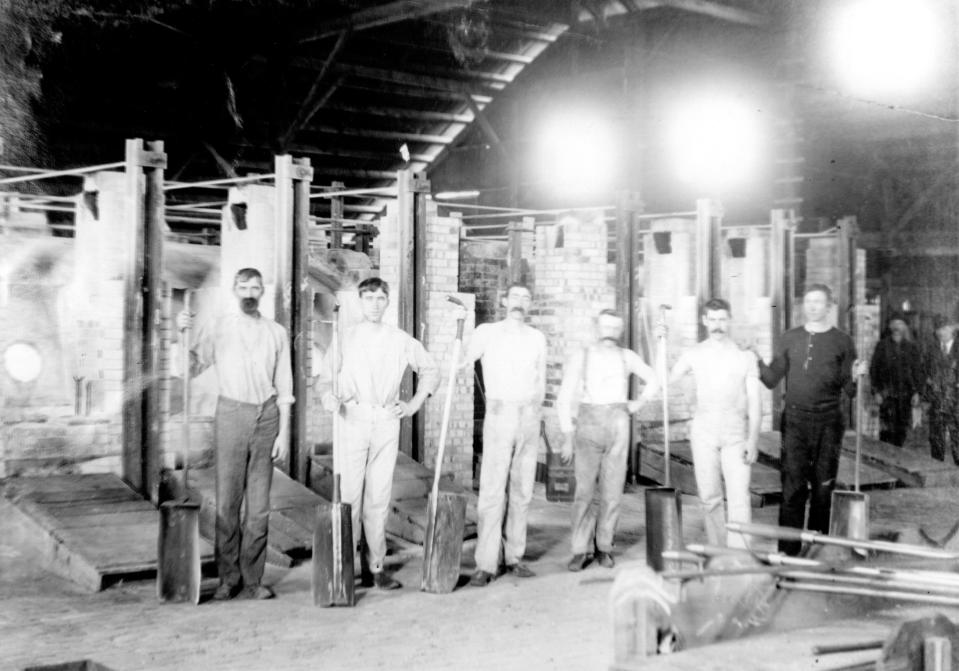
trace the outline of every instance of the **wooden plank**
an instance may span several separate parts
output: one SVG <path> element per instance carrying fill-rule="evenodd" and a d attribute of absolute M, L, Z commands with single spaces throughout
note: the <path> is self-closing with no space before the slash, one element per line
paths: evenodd
<path fill-rule="evenodd" d="M 141 497 L 127 487 L 123 488 L 68 492 L 48 492 L 32 494 L 24 498 L 43 504 L 55 505 L 59 503 L 73 504 L 83 502 L 104 502 L 143 501 Z"/>
<path fill-rule="evenodd" d="M 899 447 L 864 436 L 862 440 L 862 457 L 863 463 L 884 471 L 910 487 L 946 487 L 959 486 L 959 469 L 952 465 L 933 459 L 925 448 L 910 446 Z M 847 432 L 842 444 L 843 454 L 855 457 L 855 435 Z"/>
<path fill-rule="evenodd" d="M 66 475 L 60 475 L 40 477 L 22 477 L 6 482 L 4 488 L 4 496 L 11 499 L 32 493 L 51 492 L 84 491 L 124 486 L 120 477 L 112 474 Z"/>
<path fill-rule="evenodd" d="M 885 489 L 897 486 L 899 479 L 885 471 L 866 464 L 864 460 L 861 466 L 860 477 L 861 489 Z M 779 432 L 765 432 L 760 435 L 759 448 L 761 462 L 776 469 L 780 469 L 781 439 Z M 837 477 L 837 483 L 842 488 L 852 488 L 854 481 L 854 460 L 848 451 L 847 443 L 851 438 L 852 442 L 853 456 L 855 440 L 854 434 L 848 434 L 844 439 Z"/>
<path fill-rule="evenodd" d="M 158 521 L 158 512 L 149 502 L 143 502 L 147 504 L 147 509 L 127 510 L 107 510 L 94 513 L 76 514 L 58 517 L 59 529 L 66 529 L 103 526 L 118 527 L 136 525 L 156 525 Z"/>
<path fill-rule="evenodd" d="M 155 508 L 149 501 L 141 500 L 117 501 L 102 501 L 87 503 L 79 503 L 73 504 L 67 503 L 53 504 L 41 504 L 46 511 L 57 520 L 58 525 L 72 524 L 71 520 L 78 517 L 119 513 L 133 513 L 145 511 L 155 512 Z"/>

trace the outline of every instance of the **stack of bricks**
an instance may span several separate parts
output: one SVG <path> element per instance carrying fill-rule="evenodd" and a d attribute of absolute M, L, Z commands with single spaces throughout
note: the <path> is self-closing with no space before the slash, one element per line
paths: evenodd
<path fill-rule="evenodd" d="M 543 331 L 547 339 L 547 377 L 545 411 L 547 430 L 552 444 L 558 444 L 558 425 L 554 405 L 563 375 L 565 363 L 571 354 L 595 339 L 594 318 L 600 310 L 615 307 L 615 291 L 609 282 L 607 254 L 607 228 L 602 215 L 589 218 L 565 218 L 554 227 L 541 226 L 536 228 L 534 273 L 535 281 L 533 307 L 531 311 L 531 325 Z"/>
<path fill-rule="evenodd" d="M 437 217 L 435 204 L 429 203 L 427 210 L 425 226 L 426 249 L 420 251 L 425 254 L 425 278 L 416 278 L 426 293 L 424 302 L 426 313 L 423 317 L 424 332 L 417 335 L 438 363 L 445 384 L 449 371 L 455 332 L 453 305 L 447 299 L 451 294 L 467 304 L 468 322 L 472 326 L 475 303 L 472 295 L 459 293 L 459 246 L 462 222 L 459 217 Z M 452 405 L 442 473 L 458 484 L 469 486 L 472 481 L 473 439 L 473 391 L 472 376 L 461 372 L 457 378 Z M 386 220 L 376 241 L 379 248 L 380 276 L 393 286 L 399 286 L 399 235 L 396 213 L 388 207 Z M 422 408 L 423 444 L 423 464 L 433 468 L 438 444 L 446 392 L 444 386 Z M 397 324 L 397 302 L 392 301 L 386 320 Z M 468 341 L 470 330 L 463 337 Z"/>
<path fill-rule="evenodd" d="M 463 238 L 460 243 L 459 270 L 459 291 L 475 294 L 476 305 L 475 310 L 477 324 L 492 322 L 499 318 L 499 299 L 508 282 L 508 269 L 507 265 L 508 247 L 507 243 L 502 241 L 470 240 Z"/>

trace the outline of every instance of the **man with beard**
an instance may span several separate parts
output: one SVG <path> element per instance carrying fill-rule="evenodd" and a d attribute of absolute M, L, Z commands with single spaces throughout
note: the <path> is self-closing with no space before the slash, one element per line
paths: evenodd
<path fill-rule="evenodd" d="M 694 377 L 696 390 L 690 429 L 690 440 L 698 492 L 703 512 L 708 542 L 713 545 L 746 547 L 745 539 L 738 535 L 726 535 L 723 484 L 728 505 L 728 521 L 751 522 L 751 504 L 749 491 L 751 468 L 758 455 L 758 439 L 761 420 L 761 404 L 758 372 L 752 354 L 739 348 L 729 336 L 730 306 L 726 300 L 714 298 L 704 304 L 701 320 L 707 330 L 707 338 L 681 354 L 670 374 L 670 384 L 674 384 L 691 372 Z"/>
<path fill-rule="evenodd" d="M 600 312 L 596 319 L 597 342 L 574 353 L 567 362 L 557 401 L 559 425 L 565 436 L 560 458 L 567 464 L 575 456 L 576 489 L 572 511 L 571 559 L 567 567 L 571 571 L 581 571 L 588 563 L 595 539 L 595 560 L 602 567 L 611 569 L 615 565 L 612 550 L 620 503 L 624 489 L 627 465 L 630 414 L 635 413 L 658 389 L 653 370 L 635 353 L 619 346 L 623 330 L 623 317 L 614 310 L 607 309 Z M 647 384 L 638 400 L 629 400 L 629 376 L 635 374 Z M 598 506 L 592 505 L 598 478 Z"/>
<path fill-rule="evenodd" d="M 808 529 L 828 534 L 831 498 L 835 484 L 844 429 L 841 403 L 843 390 L 850 398 L 855 395 L 862 364 L 856 360 L 855 346 L 850 336 L 829 324 L 828 317 L 833 303 L 831 290 L 823 284 L 812 284 L 802 297 L 806 324 L 785 332 L 771 363 L 767 366 L 757 354 L 761 382 L 771 390 L 784 378 L 786 382 L 784 405 L 781 421 L 782 447 L 781 465 L 782 499 L 779 516 L 779 526 L 803 528 L 806 516 L 806 500 L 810 498 Z M 779 550 L 790 555 L 799 554 L 802 542 L 780 540 Z"/>
<path fill-rule="evenodd" d="M 477 326 L 468 348 L 464 366 L 481 359 L 486 391 L 486 414 L 483 427 L 483 453 L 478 504 L 478 538 L 475 552 L 476 570 L 471 579 L 473 586 L 485 586 L 498 574 L 502 552 L 507 571 L 520 578 L 532 577 L 534 573 L 522 561 L 526 546 L 527 514 L 533 491 L 538 450 L 540 413 L 545 394 L 546 372 L 546 340 L 544 334 L 524 322 L 533 298 L 530 289 L 522 284 L 512 284 L 507 290 L 503 302 L 507 315 L 502 321 Z"/>
<path fill-rule="evenodd" d="M 227 314 L 200 328 L 193 345 L 192 375 L 214 365 L 218 384 L 218 398 L 215 415 L 216 499 L 215 546 L 219 583 L 213 598 L 223 600 L 239 596 L 252 599 L 268 599 L 274 596 L 273 589 L 261 584 L 266 558 L 273 459 L 284 459 L 288 452 L 290 407 L 293 402 L 289 336 L 282 326 L 260 314 L 258 306 L 264 290 L 261 272 L 253 268 L 243 268 L 235 274 L 233 291 L 239 310 Z M 186 311 L 179 313 L 177 321 L 181 330 L 192 327 L 193 318 Z M 240 514 L 244 499 L 246 508 L 242 529 Z"/>
<path fill-rule="evenodd" d="M 921 367 L 921 354 L 918 346 L 909 337 L 909 329 L 901 315 L 893 315 L 888 322 L 889 334 L 878 343 L 872 357 L 869 370 L 870 382 L 877 403 L 880 407 L 881 430 L 879 440 L 898 446 L 904 444 L 912 413 L 912 408 L 918 406 L 920 401 L 919 393 L 922 382 Z"/>
<path fill-rule="evenodd" d="M 363 320 L 345 331 L 342 338 L 341 361 L 336 363 L 339 377 L 339 399 L 329 391 L 323 395 L 323 405 L 341 424 L 339 453 L 342 457 L 341 478 L 342 501 L 351 505 L 352 521 L 355 538 L 359 539 L 361 518 L 367 547 L 366 560 L 372 576 L 364 576 L 364 583 L 385 590 L 399 589 L 402 584 L 383 570 L 387 550 L 385 532 L 399 443 L 400 420 L 415 414 L 439 384 L 439 370 L 434 360 L 417 340 L 397 327 L 384 323 L 383 318 L 389 303 L 389 285 L 375 276 L 358 284 Z M 399 399 L 400 386 L 407 366 L 418 374 L 417 391 L 408 401 Z M 328 367 L 327 379 L 332 381 L 332 369 Z"/>

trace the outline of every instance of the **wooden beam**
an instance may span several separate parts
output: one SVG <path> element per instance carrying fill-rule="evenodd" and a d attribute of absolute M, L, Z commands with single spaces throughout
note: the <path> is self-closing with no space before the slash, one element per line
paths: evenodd
<path fill-rule="evenodd" d="M 344 201 L 342 196 L 333 197 L 329 200 L 330 218 L 339 221 L 343 219 L 344 215 Z M 334 222 L 330 231 L 330 246 L 333 250 L 342 248 L 342 227 L 338 224 Z M 331 190 L 335 192 L 345 190 L 345 183 L 337 180 L 331 183 Z"/>
<path fill-rule="evenodd" d="M 321 93 L 321 85 L 326 78 L 332 66 L 345 45 L 350 34 L 350 30 L 343 30 L 338 35 L 337 40 L 327 57 L 322 63 L 320 68 L 315 77 L 313 83 L 296 116 L 287 129 L 281 136 L 279 143 L 281 150 L 285 150 L 285 146 L 289 143 L 295 133 L 309 122 L 328 100 L 338 86 L 338 82 L 328 87 Z"/>
<path fill-rule="evenodd" d="M 449 56 L 451 52 L 449 44 L 444 41 L 434 41 L 426 40 L 415 42 L 406 40 L 392 39 L 377 35 L 376 37 L 372 37 L 370 41 L 375 42 L 375 46 L 385 45 L 398 47 L 405 51 L 416 50 L 429 52 Z M 533 62 L 535 58 L 524 54 L 494 50 L 485 50 L 484 55 L 484 60 L 494 60 L 511 63 L 527 65 Z"/>
<path fill-rule="evenodd" d="M 353 137 L 359 137 L 394 140 L 410 141 L 438 145 L 446 145 L 453 142 L 453 137 L 445 135 L 418 133 L 419 132 L 387 131 L 348 127 L 340 127 L 325 125 L 311 125 L 306 130 L 314 133 L 331 134 L 341 136 L 345 135 Z"/>
<path fill-rule="evenodd" d="M 294 167 L 290 155 L 279 155 L 274 158 L 274 179 L 275 189 L 274 218 L 274 277 L 275 283 L 274 292 L 274 320 L 291 333 L 292 297 L 292 265 L 293 231 L 293 185 Z"/>
<path fill-rule="evenodd" d="M 324 39 L 345 30 L 356 32 L 414 19 L 469 6 L 473 0 L 397 0 L 397 1 L 367 8 L 325 23 L 317 32 L 299 40 L 300 44 Z"/>
<path fill-rule="evenodd" d="M 512 156 L 507 152 L 495 130 L 482 110 L 469 95 L 464 95 L 464 99 L 479 124 L 480 128 L 500 154 L 508 163 L 512 163 Z"/>
<path fill-rule="evenodd" d="M 396 97 L 420 98 L 436 102 L 440 100 L 462 102 L 462 92 L 430 89 L 411 88 L 400 83 L 381 82 L 374 85 L 360 80 L 346 79 L 341 83 L 341 88 L 345 88 L 373 93 L 380 97 L 388 95 Z M 489 104 L 493 99 L 492 95 L 470 93 L 474 100 L 482 104 Z"/>
<path fill-rule="evenodd" d="M 309 400 L 311 391 L 309 377 L 312 337 L 313 292 L 309 277 L 309 246 L 310 188 L 312 176 L 309 159 L 297 157 L 294 161 L 295 166 L 293 195 L 292 266 L 293 286 L 295 297 L 291 323 L 291 342 L 294 376 L 294 395 L 297 402 L 292 406 L 291 433 L 290 476 L 304 485 L 308 485 L 309 469 L 312 452 L 308 437 Z"/>
<path fill-rule="evenodd" d="M 469 124 L 474 120 L 474 115 L 467 113 L 459 113 L 395 107 L 383 107 L 375 105 L 367 106 L 359 106 L 340 103 L 335 103 L 327 106 L 326 110 L 348 113 L 354 115 L 378 116 L 393 119 L 395 118 Z"/>
<path fill-rule="evenodd" d="M 406 72 L 355 64 L 339 64 L 333 67 L 339 73 L 351 76 L 427 89 L 476 95 L 488 94 L 490 90 L 499 91 L 504 89 L 508 83 L 496 81 L 476 84 L 460 80 Z M 300 63 L 305 60 L 311 59 L 296 59 L 295 63 Z"/>
<path fill-rule="evenodd" d="M 147 142 L 147 151 L 164 157 L 163 165 L 145 166 L 144 195 L 144 274 L 142 286 L 144 306 L 141 329 L 143 335 L 142 364 L 143 398 L 143 430 L 142 434 L 144 469 L 144 489 L 154 504 L 159 503 L 163 419 L 161 402 L 162 342 L 160 330 L 164 304 L 161 279 L 163 271 L 163 248 L 166 229 L 164 216 L 165 204 L 164 179 L 165 153 L 163 141 Z"/>

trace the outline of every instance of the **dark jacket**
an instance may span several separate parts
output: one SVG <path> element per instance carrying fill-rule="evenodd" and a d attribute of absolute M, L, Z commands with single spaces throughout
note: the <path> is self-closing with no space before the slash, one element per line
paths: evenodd
<path fill-rule="evenodd" d="M 878 342 L 872 357 L 869 370 L 872 391 L 888 397 L 903 398 L 910 398 L 916 393 L 920 392 L 924 381 L 922 355 L 919 346 L 911 341 L 903 340 L 898 343 L 888 336 Z"/>
<path fill-rule="evenodd" d="M 930 402 L 934 411 L 943 412 L 956 412 L 959 399 L 959 356 L 959 338 L 955 338 L 948 354 L 943 353 L 937 339 L 929 345 L 924 358 L 925 383 L 922 395 L 924 400 Z"/>

